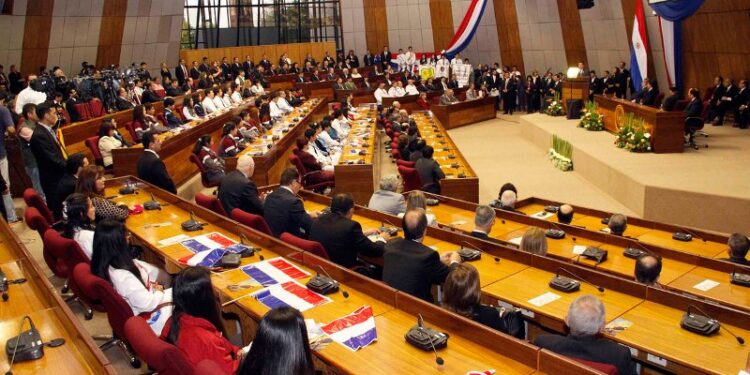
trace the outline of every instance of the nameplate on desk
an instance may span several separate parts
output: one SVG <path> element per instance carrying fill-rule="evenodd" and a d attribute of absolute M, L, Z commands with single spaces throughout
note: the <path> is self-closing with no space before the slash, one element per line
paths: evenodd
<path fill-rule="evenodd" d="M 550 292 L 545 293 L 532 299 L 528 300 L 528 302 L 537 307 L 542 307 L 548 304 L 561 298 L 560 296 L 554 293 Z"/>
<path fill-rule="evenodd" d="M 161 246 L 168 246 L 181 242 L 190 238 L 188 235 L 182 234 L 181 234 L 171 237 L 158 241 L 158 245 Z"/>
<path fill-rule="evenodd" d="M 586 250 L 587 246 L 581 245 L 574 245 L 573 250 L 573 254 L 577 255 L 581 255 Z"/>
<path fill-rule="evenodd" d="M 647 354 L 647 361 L 651 362 L 663 367 L 667 367 L 668 361 L 665 359 L 651 354 Z"/>
<path fill-rule="evenodd" d="M 706 292 L 721 284 L 719 282 L 709 279 L 705 279 L 705 280 L 699 283 L 694 285 L 693 288 Z"/>

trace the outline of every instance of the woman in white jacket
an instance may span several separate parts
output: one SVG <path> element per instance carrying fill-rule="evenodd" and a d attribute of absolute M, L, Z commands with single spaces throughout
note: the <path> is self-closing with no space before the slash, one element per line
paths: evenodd
<path fill-rule="evenodd" d="M 106 168 L 111 167 L 113 163 L 112 150 L 118 148 L 127 147 L 121 135 L 117 132 L 115 118 L 103 120 L 100 126 L 99 135 L 98 147 L 103 160 L 103 166 Z"/>
<path fill-rule="evenodd" d="M 105 219 L 97 225 L 94 236 L 94 248 L 91 264 L 92 273 L 111 283 L 114 288 L 130 306 L 134 315 L 147 314 L 146 320 L 156 334 L 161 334 L 162 329 L 172 313 L 172 303 L 171 278 L 166 272 L 148 263 L 132 258 L 129 249 L 125 228 L 123 224 L 115 220 Z"/>

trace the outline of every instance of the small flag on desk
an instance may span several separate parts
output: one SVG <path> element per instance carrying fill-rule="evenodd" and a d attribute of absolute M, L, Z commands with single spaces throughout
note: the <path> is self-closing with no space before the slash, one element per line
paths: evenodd
<path fill-rule="evenodd" d="M 242 268 L 242 271 L 262 285 L 269 286 L 285 282 L 303 278 L 310 274 L 295 266 L 281 257 L 276 258 L 254 263 Z"/>
<path fill-rule="evenodd" d="M 325 332 L 335 341 L 345 346 L 353 351 L 355 351 L 368 345 L 377 340 L 377 333 L 375 323 L 371 306 L 363 306 L 347 316 L 337 319 L 326 325 L 320 328 Z"/>
<path fill-rule="evenodd" d="M 325 304 L 331 302 L 331 299 L 310 290 L 296 281 L 289 281 L 280 284 L 276 284 L 252 294 L 261 303 L 271 309 L 283 307 L 293 307 L 301 312 L 305 311 L 313 307 Z"/>

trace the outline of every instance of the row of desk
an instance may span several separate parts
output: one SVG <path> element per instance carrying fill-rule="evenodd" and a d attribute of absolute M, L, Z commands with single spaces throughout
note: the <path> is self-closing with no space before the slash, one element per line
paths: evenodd
<path fill-rule="evenodd" d="M 750 334 L 750 315 L 746 312 L 704 301 L 685 294 L 658 288 L 651 288 L 599 270 L 563 260 L 529 254 L 505 245 L 481 240 L 459 232 L 430 227 L 423 243 L 439 252 L 454 251 L 464 245 L 482 249 L 485 253 L 480 260 L 472 262 L 480 274 L 483 298 L 486 303 L 509 304 L 520 308 L 529 324 L 530 339 L 545 331 L 565 332 L 564 318 L 570 303 L 582 294 L 591 294 L 600 298 L 606 307 L 606 321 L 624 320 L 633 324 L 624 330 L 605 333 L 607 337 L 630 348 L 634 358 L 656 370 L 682 374 L 735 374 L 744 367 L 748 356 L 748 348 L 740 345 L 724 330 L 711 337 L 700 336 L 680 328 L 680 321 L 688 305 L 698 306 L 719 320 L 734 333 L 747 338 Z M 580 292 L 565 294 L 549 287 L 548 282 L 562 268 L 574 273 L 607 290 L 599 293 L 594 286 L 582 283 Z M 361 223 L 364 230 L 381 227 L 384 223 L 398 224 L 398 218 L 357 206 L 354 219 Z M 307 211 L 317 211 L 329 204 L 330 198 L 307 192 L 301 192 Z M 534 299 L 542 296 L 550 297 L 545 303 L 535 303 Z"/>
<path fill-rule="evenodd" d="M 9 361 L 5 354 L 5 344 L 9 339 L 18 335 L 20 324 L 25 315 L 30 316 L 43 341 L 47 341 L 62 337 L 66 343 L 56 348 L 45 348 L 43 357 L 37 360 L 17 363 L 12 367 L 15 374 L 41 374 L 45 373 L 68 374 L 117 374 L 115 370 L 67 305 L 58 294 L 43 270 L 4 220 L 0 220 L 0 268 L 9 280 L 24 278 L 26 282 L 19 284 L 8 285 L 8 301 L 0 301 L 0 342 L 3 348 L 3 353 L 0 357 L 0 368 L 4 372 L 8 370 Z M 28 330 L 30 326 L 26 322 L 23 330 Z"/>
<path fill-rule="evenodd" d="M 357 203 L 368 202 L 373 192 L 380 175 L 381 143 L 378 138 L 376 125 L 377 111 L 375 104 L 363 104 L 358 107 L 351 124 L 351 129 L 346 139 L 341 142 L 341 155 L 334 168 L 334 172 L 336 184 L 335 193 L 351 193 Z"/>
<path fill-rule="evenodd" d="M 326 373 L 339 374 L 428 373 L 463 374 L 470 370 L 494 369 L 499 373 L 525 374 L 536 373 L 575 374 L 593 374 L 596 373 L 571 361 L 495 331 L 399 292 L 379 283 L 305 252 L 197 206 L 162 190 L 140 182 L 141 194 L 116 197 L 115 202 L 131 205 L 144 202 L 151 192 L 164 206 L 161 211 L 148 211 L 128 218 L 126 226 L 136 240 L 144 246 L 148 260 L 173 273 L 185 267 L 179 259 L 192 253 L 180 244 L 160 244 L 160 241 L 182 234 L 179 223 L 188 219 L 192 211 L 198 220 L 208 224 L 202 231 L 187 233 L 191 236 L 217 232 L 237 242 L 241 236 L 263 251 L 241 261 L 243 266 L 259 260 L 259 253 L 266 259 L 281 256 L 313 275 L 319 264 L 341 283 L 341 289 L 347 291 L 349 296 L 345 298 L 341 292 L 328 295 L 333 302 L 303 312 L 305 318 L 324 323 L 343 316 L 365 305 L 372 306 L 378 335 L 377 342 L 355 352 L 334 343 L 315 353 L 316 367 Z M 248 279 L 240 269 L 212 273 L 212 279 L 227 312 L 236 314 L 241 322 L 245 344 L 251 340 L 259 320 L 269 309 L 248 295 L 259 288 L 230 291 L 228 286 Z M 416 314 L 422 314 L 427 324 L 450 334 L 448 348 L 439 350 L 439 354 L 445 361 L 445 365 L 437 366 L 433 352 L 419 350 L 407 344 L 404 339 L 405 332 L 416 323 Z M 126 178 L 107 180 L 107 195 L 115 195 Z M 152 226 L 157 223 L 168 224 L 161 226 Z M 304 284 L 308 279 L 298 280 Z"/>

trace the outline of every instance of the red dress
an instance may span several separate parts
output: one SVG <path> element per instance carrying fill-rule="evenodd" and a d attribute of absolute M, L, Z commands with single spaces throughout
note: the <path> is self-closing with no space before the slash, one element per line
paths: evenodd
<path fill-rule="evenodd" d="M 322 170 L 322 166 L 313 155 L 305 151 L 301 151 L 297 154 L 300 160 L 308 173 L 315 171 L 320 171 L 317 173 L 312 174 L 307 178 L 307 182 L 314 184 L 320 183 L 328 181 L 334 181 L 334 172 L 330 171 L 326 171 Z"/>
<path fill-rule="evenodd" d="M 239 349 L 233 345 L 208 321 L 204 319 L 191 316 L 183 313 L 180 319 L 180 331 L 176 346 L 182 351 L 193 366 L 195 366 L 203 360 L 211 360 L 217 364 L 226 374 L 234 374 L 237 370 L 240 363 Z M 171 318 L 165 325 L 161 335 L 161 337 L 164 341 L 168 335 L 171 325 Z"/>

